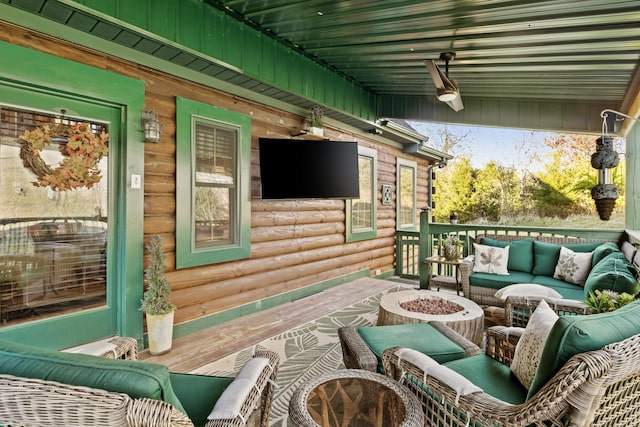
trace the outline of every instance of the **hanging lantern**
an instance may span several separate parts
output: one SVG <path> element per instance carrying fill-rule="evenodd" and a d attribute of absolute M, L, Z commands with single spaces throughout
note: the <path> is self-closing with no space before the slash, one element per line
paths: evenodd
<path fill-rule="evenodd" d="M 601 220 L 609 220 L 616 203 L 616 200 L 619 196 L 619 191 L 617 186 L 612 183 L 611 169 L 617 166 L 619 162 L 619 156 L 617 152 L 613 150 L 613 138 L 608 135 L 604 134 L 596 140 L 596 151 L 591 157 L 591 163 L 592 167 L 598 170 L 598 180 L 597 185 L 592 188 L 591 195 L 595 202 L 598 213 Z"/>

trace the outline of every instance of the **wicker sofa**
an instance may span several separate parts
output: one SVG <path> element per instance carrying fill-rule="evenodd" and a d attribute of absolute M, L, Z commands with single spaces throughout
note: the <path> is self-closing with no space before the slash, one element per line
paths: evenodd
<path fill-rule="evenodd" d="M 460 278 L 464 296 L 481 305 L 504 307 L 504 300 L 495 297 L 495 293 L 500 289 L 509 285 L 521 283 L 535 283 L 553 289 L 567 299 L 584 300 L 591 290 L 600 289 L 611 289 L 634 294 L 638 292 L 637 269 L 640 259 L 636 249 L 628 242 L 610 242 L 599 240 L 542 236 L 524 238 L 520 236 L 506 235 L 478 235 L 475 240 L 477 244 L 500 247 L 509 246 L 508 275 L 473 272 L 473 255 L 467 257 L 460 267 Z M 568 283 L 553 277 L 554 272 L 562 245 L 576 252 L 593 252 L 593 266 L 584 286 Z"/>
<path fill-rule="evenodd" d="M 450 381 L 437 374 L 432 361 L 425 363 L 420 359 L 426 356 L 412 355 L 397 346 L 384 351 L 383 360 L 386 375 L 400 381 L 418 396 L 425 413 L 425 426 L 503 426 L 507 427 L 528 426 L 609 426 L 638 425 L 637 415 L 640 410 L 640 300 L 634 302 L 614 312 L 579 316 L 562 316 L 554 323 L 543 350 L 533 383 L 529 389 L 524 388 L 515 378 L 509 367 L 518 341 L 524 329 L 501 326 L 488 328 L 486 353 L 441 364 L 473 383 L 471 387 L 463 381 Z"/>
<path fill-rule="evenodd" d="M 267 427 L 279 361 L 277 353 L 266 351 L 257 352 L 246 364 L 235 379 L 209 376 L 171 373 L 164 366 L 146 362 L 108 359 L 102 357 L 40 349 L 0 340 L 0 419 L 3 425 L 92 426 L 147 426 L 151 427 L 172 426 L 256 426 Z"/>

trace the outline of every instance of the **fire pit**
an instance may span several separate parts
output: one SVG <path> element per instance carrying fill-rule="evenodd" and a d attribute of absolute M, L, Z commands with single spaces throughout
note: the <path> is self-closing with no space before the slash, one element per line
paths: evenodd
<path fill-rule="evenodd" d="M 406 290 L 408 291 L 392 292 L 382 297 L 379 308 L 378 325 L 390 325 L 436 321 L 443 322 L 474 343 L 479 345 L 482 340 L 484 325 L 484 311 L 472 301 L 458 295 L 426 290 Z M 422 306 L 425 310 L 418 310 Z M 461 308 L 454 311 L 455 307 Z"/>

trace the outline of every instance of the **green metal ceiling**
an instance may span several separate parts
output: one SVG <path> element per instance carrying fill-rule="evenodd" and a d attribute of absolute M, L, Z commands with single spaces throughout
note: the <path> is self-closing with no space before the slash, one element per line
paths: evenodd
<path fill-rule="evenodd" d="M 543 1 L 503 0 L 305 0 L 0 0 L 0 4 L 6 4 L 138 52 L 301 108 L 319 104 L 328 108 L 328 116 L 365 130 L 379 117 L 554 130 L 598 132 L 601 122 L 599 112 L 604 108 L 613 108 L 634 116 L 640 111 L 640 0 L 547 0 Z M 424 59 L 437 59 L 442 51 L 455 51 L 457 56 L 450 66 L 450 74 L 459 86 L 466 109 L 456 113 L 435 98 L 435 88 L 424 65 Z"/>
<path fill-rule="evenodd" d="M 638 111 L 630 111 L 630 99 L 637 96 L 634 80 L 640 61 L 640 0 L 519 1 L 515 0 L 445 0 L 431 1 L 397 0 L 302 1 L 296 0 L 204 0 L 210 4 L 228 11 L 246 23 L 283 40 L 323 63 L 363 84 L 383 100 L 381 111 L 396 117 L 417 119 L 426 116 L 444 121 L 457 121 L 456 116 L 482 122 L 492 113 L 505 114 L 516 104 L 519 114 L 533 115 L 531 123 L 522 117 L 509 119 L 514 126 L 552 126 L 558 119 L 538 117 L 552 104 L 550 115 L 568 115 L 572 105 L 587 113 L 594 113 L 588 104 L 624 110 L 635 115 Z M 456 51 L 456 58 L 450 65 L 450 75 L 458 82 L 463 101 L 476 112 L 452 113 L 428 102 L 435 97 L 435 87 L 424 66 L 424 59 L 438 59 L 440 52 Z M 533 103 L 533 111 L 526 111 L 525 103 Z M 582 126 L 578 119 L 574 126 Z"/>

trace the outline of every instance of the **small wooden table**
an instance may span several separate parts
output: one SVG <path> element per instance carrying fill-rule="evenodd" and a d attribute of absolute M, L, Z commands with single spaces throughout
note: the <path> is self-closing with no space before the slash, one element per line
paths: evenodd
<path fill-rule="evenodd" d="M 440 256 L 436 255 L 427 258 L 423 261 L 428 264 L 429 272 L 429 288 L 437 287 L 438 291 L 442 287 L 448 288 L 456 290 L 458 296 L 461 289 L 460 271 L 459 267 L 463 262 L 462 258 L 450 261 Z M 445 275 L 441 274 L 442 267 L 454 270 L 452 275 Z M 433 266 L 434 264 L 438 266 L 438 274 L 433 274 Z"/>
<path fill-rule="evenodd" d="M 438 321 L 447 325 L 474 343 L 479 345 L 483 339 L 484 325 L 484 311 L 474 302 L 466 298 L 456 295 L 426 290 L 406 290 L 408 291 L 392 292 L 383 296 L 380 302 L 377 326 L 413 323 L 426 323 L 432 321 Z M 463 307 L 461 311 L 451 314 L 427 314 L 405 310 L 399 304 L 420 298 L 438 298 L 453 302 Z"/>

